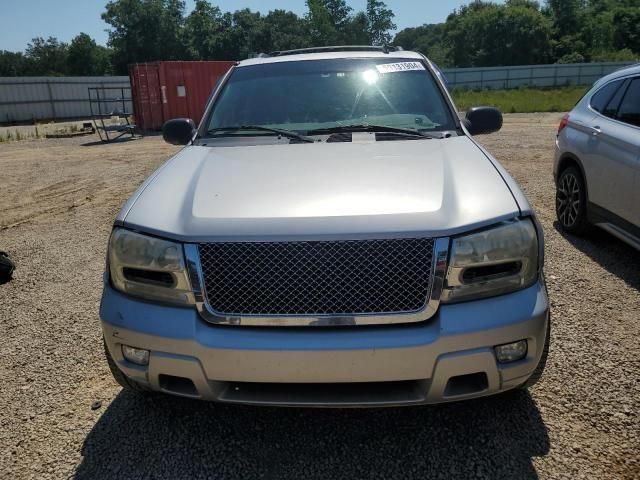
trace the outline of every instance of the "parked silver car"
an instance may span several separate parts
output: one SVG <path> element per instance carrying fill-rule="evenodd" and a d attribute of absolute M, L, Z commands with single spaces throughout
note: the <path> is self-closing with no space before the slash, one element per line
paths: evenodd
<path fill-rule="evenodd" d="M 567 116 L 563 118 L 559 127 L 556 144 L 554 170 L 557 189 L 556 198 L 556 208 L 559 225 L 569 233 L 584 234 L 592 224 L 600 227 L 640 250 L 640 64 L 617 71 L 599 80 Z"/>
<path fill-rule="evenodd" d="M 374 406 L 434 403 L 484 396 L 536 383 L 544 368 L 549 342 L 549 307 L 543 274 L 543 233 L 528 202 L 502 166 L 476 143 L 471 134 L 496 132 L 502 125 L 501 113 L 491 108 L 471 109 L 462 122 L 440 76 L 423 55 L 394 49 L 341 47 L 277 53 L 238 63 L 215 89 L 199 127 L 186 118 L 169 121 L 164 128 L 165 141 L 186 146 L 143 183 L 119 213 L 109 243 L 107 269 L 100 311 L 108 363 L 117 382 L 136 391 L 159 391 L 193 398 L 249 404 L 320 406 Z"/>

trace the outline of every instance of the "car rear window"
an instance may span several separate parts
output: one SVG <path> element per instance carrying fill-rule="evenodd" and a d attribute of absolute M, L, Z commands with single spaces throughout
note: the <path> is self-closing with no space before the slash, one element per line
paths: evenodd
<path fill-rule="evenodd" d="M 632 81 L 627 90 L 618 110 L 617 119 L 628 124 L 636 126 L 640 126 L 640 78 L 634 78 Z"/>
<path fill-rule="evenodd" d="M 590 102 L 591 108 L 600 113 L 603 113 L 606 107 L 624 81 L 624 79 L 608 83 L 593 95 Z"/>
<path fill-rule="evenodd" d="M 618 88 L 618 89 L 604 109 L 602 113 L 606 116 L 610 118 L 616 118 L 617 113 L 623 97 L 627 89 L 628 82 L 629 81 L 625 80 L 622 86 Z"/>

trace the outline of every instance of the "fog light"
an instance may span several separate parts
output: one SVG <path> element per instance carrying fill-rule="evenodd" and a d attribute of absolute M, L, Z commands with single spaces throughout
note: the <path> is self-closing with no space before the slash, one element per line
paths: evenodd
<path fill-rule="evenodd" d="M 498 362 L 503 363 L 507 363 L 517 361 L 523 359 L 527 354 L 527 340 L 521 340 L 519 341 L 495 347 L 495 352 Z"/>
<path fill-rule="evenodd" d="M 148 365 L 149 361 L 149 351 L 144 349 L 140 349 L 125 345 L 122 345 L 122 352 L 125 359 L 133 363 L 140 365 Z"/>

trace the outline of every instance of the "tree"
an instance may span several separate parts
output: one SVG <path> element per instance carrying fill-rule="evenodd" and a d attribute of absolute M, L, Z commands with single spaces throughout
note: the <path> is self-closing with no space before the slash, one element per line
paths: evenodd
<path fill-rule="evenodd" d="M 163 8 L 161 16 L 161 38 L 163 42 L 162 48 L 170 57 L 170 59 L 185 59 L 186 48 L 184 38 L 184 18 L 185 4 L 184 0 L 163 0 Z"/>
<path fill-rule="evenodd" d="M 59 41 L 54 37 L 49 37 L 46 41 L 41 37 L 32 38 L 32 42 L 28 44 L 25 52 L 28 62 L 27 74 L 32 75 L 65 75 L 67 72 L 67 62 L 68 48 L 67 44 Z"/>
<path fill-rule="evenodd" d="M 616 49 L 629 49 L 636 54 L 640 53 L 640 8 L 622 8 L 615 11 L 613 18 L 614 33 L 613 34 L 613 44 Z"/>
<path fill-rule="evenodd" d="M 585 14 L 585 0 L 548 0 L 547 5 L 547 12 L 552 22 L 553 32 L 552 48 L 554 57 L 563 63 L 579 63 L 578 60 L 584 61 L 587 56 L 588 46 L 583 40 L 580 33 L 584 24 Z"/>
<path fill-rule="evenodd" d="M 26 75 L 28 70 L 28 61 L 22 53 L 18 52 L 12 52 L 4 50 L 0 50 L 0 77 L 5 76 L 11 76 L 9 77 Z"/>
<path fill-rule="evenodd" d="M 250 54 L 262 52 L 269 49 L 269 45 L 267 45 L 267 37 L 264 26 L 264 20 L 259 12 L 253 12 L 249 9 L 243 9 L 233 13 L 232 18 L 231 41 L 228 47 L 233 53 L 235 59 L 247 58 Z"/>
<path fill-rule="evenodd" d="M 615 50 L 599 52 L 596 53 L 592 56 L 591 61 L 596 62 L 616 62 L 620 61 L 629 62 L 638 62 L 640 59 L 640 55 L 633 52 L 629 49 L 623 49 L 621 50 Z"/>
<path fill-rule="evenodd" d="M 114 69 L 116 73 L 127 74 L 127 64 L 150 61 L 185 59 L 188 54 L 184 42 L 184 2 L 180 0 L 112 0 L 107 3 L 105 11 L 102 15 L 102 19 L 112 27 L 109 31 L 109 46 L 113 48 Z"/>
<path fill-rule="evenodd" d="M 607 59 L 631 60 L 635 46 L 634 39 L 640 37 L 636 32 L 640 25 L 637 15 L 640 11 L 640 0 L 550 0 L 545 2 L 532 0 L 506 0 L 503 5 L 481 0 L 476 0 L 452 13 L 443 24 L 405 29 L 396 35 L 394 42 L 406 48 L 420 51 L 441 65 L 462 67 L 481 65 L 512 65 L 516 63 L 534 63 L 557 62 L 568 63 Z"/>
<path fill-rule="evenodd" d="M 582 22 L 585 9 L 585 0 L 547 0 L 547 7 L 553 22 L 553 26 L 558 37 L 575 34 L 579 32 Z"/>
<path fill-rule="evenodd" d="M 196 0 L 194 9 L 185 20 L 185 30 L 184 37 L 188 52 L 188 57 L 198 60 L 221 59 L 225 59 L 225 52 L 223 50 L 225 35 L 230 28 L 230 18 L 226 20 L 218 6 L 212 6 L 207 0 Z"/>
<path fill-rule="evenodd" d="M 330 20 L 337 30 L 342 30 L 350 22 L 351 18 L 352 8 L 346 4 L 346 0 L 323 0 L 322 2 L 328 14 Z"/>
<path fill-rule="evenodd" d="M 356 45 L 371 45 L 371 39 L 369 18 L 365 12 L 357 12 L 343 28 L 343 44 Z"/>
<path fill-rule="evenodd" d="M 109 0 L 101 17 L 110 27 L 107 49 L 82 32 L 67 45 L 54 38 L 34 38 L 24 53 L 0 51 L 0 75 L 102 75 L 111 71 L 117 74 L 126 74 L 128 64 L 149 61 L 203 59 L 237 60 L 254 53 L 327 45 L 364 44 L 384 45 L 391 42 L 390 32 L 395 29 L 393 11 L 381 0 L 367 0 L 365 11 L 354 12 L 345 0 L 306 0 L 308 11 L 305 17 L 299 17 L 293 12 L 277 9 L 265 15 L 246 9 L 225 13 L 207 0 L 196 0 L 193 10 L 185 17 L 185 0 Z M 444 23 L 407 28 L 397 33 L 392 43 L 425 54 L 442 67 L 488 66 L 602 60 L 635 60 L 640 54 L 640 0 L 506 0 L 501 4 L 485 0 L 473 0 L 450 14 Z"/>
<path fill-rule="evenodd" d="M 602 52 L 614 50 L 613 43 L 613 34 L 614 30 L 613 21 L 613 10 L 600 12 L 598 8 L 589 7 L 590 13 L 586 14 L 580 34 L 580 39 L 584 44 L 586 49 L 590 52 L 590 56 L 597 55 Z"/>
<path fill-rule="evenodd" d="M 68 48 L 67 65 L 67 70 L 70 75 L 84 76 L 103 75 L 110 73 L 111 69 L 110 62 L 110 52 L 107 48 L 97 45 L 95 41 L 86 33 L 79 33 L 71 42 Z"/>
<path fill-rule="evenodd" d="M 272 51 L 287 50 L 299 48 L 304 48 L 312 46 L 309 37 L 309 27 L 307 22 L 300 18 L 294 13 L 290 11 L 280 10 L 272 10 L 263 19 L 263 27 L 265 42 L 265 51 Z"/>
<path fill-rule="evenodd" d="M 392 10 L 388 9 L 385 3 L 379 0 L 367 0 L 366 14 L 368 22 L 368 32 L 371 45 L 386 45 L 390 43 L 391 39 L 390 30 L 394 30 L 396 26 L 393 22 L 394 14 Z"/>
<path fill-rule="evenodd" d="M 453 62 L 451 61 L 449 48 L 444 40 L 445 26 L 444 22 L 439 24 L 428 24 L 418 27 L 404 29 L 397 34 L 392 43 L 399 46 L 406 50 L 411 50 L 421 52 L 441 67 L 453 67 Z"/>
<path fill-rule="evenodd" d="M 499 5 L 486 2 L 476 1 L 456 11 L 448 17 L 445 28 L 445 40 L 451 47 L 451 56 L 455 65 L 461 67 L 505 65 L 520 65 L 546 63 L 550 58 L 551 46 L 551 26 L 549 20 L 539 11 L 528 5 Z"/>
<path fill-rule="evenodd" d="M 365 11 L 352 14 L 352 10 L 344 0 L 307 0 L 308 13 L 306 17 L 312 44 L 321 46 L 330 45 L 359 44 L 372 45 L 384 45 L 389 43 L 391 39 L 389 31 L 395 29 L 393 21 L 394 14 L 382 0 L 367 0 L 367 6 Z"/>
<path fill-rule="evenodd" d="M 506 0 L 505 4 L 510 7 L 526 7 L 531 8 L 535 10 L 540 10 L 540 4 L 538 1 L 534 0 Z"/>
<path fill-rule="evenodd" d="M 308 12 L 306 18 L 309 25 L 309 31 L 312 42 L 315 46 L 322 46 L 339 44 L 339 33 L 335 21 L 335 12 L 332 17 L 323 0 L 307 0 Z"/>

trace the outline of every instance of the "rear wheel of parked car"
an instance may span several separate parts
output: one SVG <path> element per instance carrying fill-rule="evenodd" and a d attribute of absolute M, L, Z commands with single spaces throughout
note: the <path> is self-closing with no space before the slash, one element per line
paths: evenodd
<path fill-rule="evenodd" d="M 562 229 L 569 233 L 578 235 L 586 233 L 589 227 L 587 216 L 587 198 L 585 184 L 584 180 L 580 171 L 577 167 L 571 166 L 562 171 L 557 181 L 556 194 L 556 212 L 558 221 Z"/>
<path fill-rule="evenodd" d="M 103 343 L 105 354 L 109 368 L 116 382 L 120 385 L 125 389 L 139 393 L 150 393 L 151 391 L 149 388 L 134 381 L 128 378 L 117 366 L 106 345 L 106 342 L 103 341 Z"/>
<path fill-rule="evenodd" d="M 549 319 L 547 323 L 547 328 L 545 338 L 545 343 L 540 360 L 536 368 L 533 373 L 526 382 L 522 384 L 520 388 L 526 389 L 535 385 L 539 381 L 543 374 L 546 364 L 548 356 L 550 344 L 550 340 L 551 320 Z"/>

